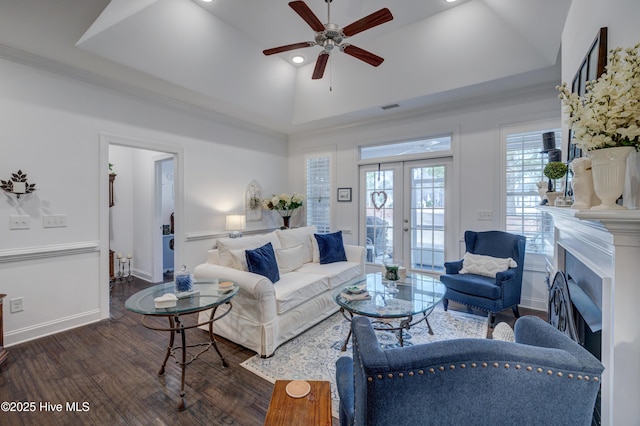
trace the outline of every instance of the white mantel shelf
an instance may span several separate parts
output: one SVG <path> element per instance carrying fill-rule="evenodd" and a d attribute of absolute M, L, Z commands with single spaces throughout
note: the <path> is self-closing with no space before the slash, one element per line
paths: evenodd
<path fill-rule="evenodd" d="M 577 210 L 569 208 L 540 206 L 539 210 L 550 214 L 553 218 L 555 230 L 553 255 L 548 258 L 552 274 L 559 270 L 564 270 L 565 255 L 568 251 L 593 271 L 602 279 L 602 361 L 606 368 L 602 378 L 602 425 L 620 425 L 635 424 L 640 416 L 640 311 L 640 210 Z"/>

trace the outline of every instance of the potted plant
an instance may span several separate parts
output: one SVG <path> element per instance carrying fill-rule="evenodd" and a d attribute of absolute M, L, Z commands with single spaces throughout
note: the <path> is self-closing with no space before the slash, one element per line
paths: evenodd
<path fill-rule="evenodd" d="M 567 165 L 561 162 L 556 161 L 552 161 L 547 164 L 544 169 L 543 174 L 553 182 L 553 186 L 552 191 L 547 192 L 547 196 L 548 202 L 550 206 L 554 206 L 556 198 L 562 195 L 562 191 L 560 191 L 560 186 L 558 183 L 558 179 L 560 179 L 566 175 L 568 169 Z"/>

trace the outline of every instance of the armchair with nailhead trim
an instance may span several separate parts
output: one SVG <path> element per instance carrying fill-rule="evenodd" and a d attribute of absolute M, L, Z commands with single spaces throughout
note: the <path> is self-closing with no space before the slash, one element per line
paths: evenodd
<path fill-rule="evenodd" d="M 589 425 L 591 420 L 604 366 L 584 348 L 538 317 L 525 316 L 517 320 L 515 328 L 515 343 L 488 339 L 458 339 L 384 350 L 380 348 L 369 319 L 365 317 L 355 317 L 352 322 L 353 342 L 353 357 L 341 357 L 336 364 L 336 377 L 340 403 L 340 425 L 386 425 L 399 426 L 461 424 L 514 425 Z"/>

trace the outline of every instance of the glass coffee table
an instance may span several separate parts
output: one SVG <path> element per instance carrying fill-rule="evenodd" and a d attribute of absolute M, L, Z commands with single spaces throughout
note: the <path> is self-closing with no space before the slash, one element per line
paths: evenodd
<path fill-rule="evenodd" d="M 213 323 L 228 314 L 232 307 L 230 300 L 239 291 L 239 287 L 236 283 L 230 288 L 219 289 L 218 284 L 209 282 L 199 282 L 194 284 L 192 295 L 178 299 L 176 306 L 165 308 L 156 308 L 154 299 L 168 293 L 175 293 L 174 282 L 169 282 L 144 289 L 131 296 L 125 303 L 126 309 L 143 315 L 142 325 L 148 329 L 170 332 L 169 344 L 161 367 L 158 374 L 163 376 L 167 361 L 170 356 L 176 359 L 176 363 L 181 366 L 181 389 L 178 410 L 182 411 L 186 408 L 185 393 L 185 367 L 192 362 L 211 347 L 215 349 L 222 361 L 224 368 L 228 367 L 228 363 L 218 348 L 213 331 Z M 187 345 L 185 331 L 193 328 L 208 325 L 209 338 L 208 342 Z M 211 309 L 208 320 L 191 325 L 185 325 L 182 316 L 199 313 Z M 169 327 L 163 327 L 151 324 L 149 318 L 163 316 L 168 317 Z M 187 348 L 199 348 L 200 350 L 187 361 Z M 219 315 L 215 316 L 216 312 L 220 306 L 226 304 L 229 308 Z M 174 345 L 176 335 L 180 336 L 181 346 Z M 180 357 L 176 357 L 176 351 L 180 351 Z"/>
<path fill-rule="evenodd" d="M 374 329 L 381 330 L 398 331 L 398 338 L 400 345 L 404 346 L 403 331 L 424 320 L 428 326 L 429 334 L 433 335 L 433 331 L 428 321 L 428 316 L 444 296 L 446 288 L 439 280 L 424 274 L 414 273 L 400 281 L 395 281 L 397 290 L 390 289 L 389 282 L 382 277 L 382 273 L 378 272 L 356 278 L 336 288 L 333 293 L 333 298 L 340 307 L 340 311 L 345 318 L 350 321 L 355 314 L 371 318 Z M 344 352 L 351 335 L 351 328 L 342 348 Z M 357 298 L 368 293 L 369 298 L 363 299 Z"/>

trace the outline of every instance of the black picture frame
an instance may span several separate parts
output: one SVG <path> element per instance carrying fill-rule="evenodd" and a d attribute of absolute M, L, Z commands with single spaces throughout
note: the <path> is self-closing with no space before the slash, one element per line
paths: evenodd
<path fill-rule="evenodd" d="M 346 187 L 344 188 L 338 188 L 337 191 L 337 201 L 340 202 L 351 202 L 352 200 L 352 188 L 350 187 Z"/>
<path fill-rule="evenodd" d="M 574 77 L 571 84 L 571 91 L 582 97 L 586 92 L 586 81 L 595 80 L 604 73 L 606 65 L 608 51 L 607 44 L 607 38 L 608 30 L 606 26 L 599 29 L 597 36 L 592 43 Z M 583 153 L 573 142 L 573 131 L 569 128 L 567 151 L 567 162 L 571 162 L 575 158 L 581 157 Z"/>

